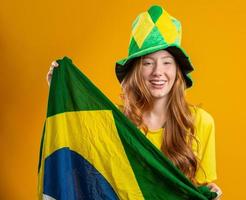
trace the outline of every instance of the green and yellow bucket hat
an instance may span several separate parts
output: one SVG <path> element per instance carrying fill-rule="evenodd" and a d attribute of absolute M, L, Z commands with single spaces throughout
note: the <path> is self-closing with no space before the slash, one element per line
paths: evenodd
<path fill-rule="evenodd" d="M 116 66 L 115 70 L 120 84 L 129 70 L 131 63 L 135 58 L 149 54 L 162 49 L 167 51 L 174 56 L 175 60 L 179 65 L 186 83 L 187 88 L 192 86 L 192 80 L 189 73 L 194 70 L 191 62 L 188 56 L 182 47 L 180 46 L 181 42 L 181 24 L 178 20 L 171 16 L 160 6 L 154 5 L 149 8 L 147 12 L 140 13 L 134 21 L 132 25 L 132 31 L 128 51 L 128 57 L 120 60 L 116 62 Z"/>

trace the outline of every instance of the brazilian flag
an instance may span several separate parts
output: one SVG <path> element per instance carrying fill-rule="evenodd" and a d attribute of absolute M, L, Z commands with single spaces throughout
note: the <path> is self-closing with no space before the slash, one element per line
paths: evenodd
<path fill-rule="evenodd" d="M 209 191 L 208 187 L 204 186 L 198 188 L 191 183 L 178 168 L 175 167 L 167 157 L 153 145 L 127 117 L 81 72 L 72 62 L 67 56 L 62 59 L 57 61 L 60 67 L 54 69 L 53 75 L 50 87 L 48 103 L 47 116 L 45 121 L 41 145 L 38 172 L 38 191 L 39 199 L 76 200 L 80 199 L 89 200 L 114 200 L 118 199 L 127 200 L 206 200 L 216 198 L 216 193 Z"/>

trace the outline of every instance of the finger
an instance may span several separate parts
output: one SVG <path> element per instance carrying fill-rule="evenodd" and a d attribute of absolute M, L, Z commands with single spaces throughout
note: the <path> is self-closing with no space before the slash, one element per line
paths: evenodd
<path fill-rule="evenodd" d="M 48 85 L 50 85 L 51 77 L 52 76 L 47 76 L 46 78 Z"/>
<path fill-rule="evenodd" d="M 50 78 L 49 79 L 52 77 L 52 73 L 48 73 L 46 77 L 48 78 L 46 79 Z"/>
<path fill-rule="evenodd" d="M 214 187 L 211 185 L 207 185 L 208 188 L 211 189 Z"/>
<path fill-rule="evenodd" d="M 47 76 L 50 75 L 54 74 L 53 73 L 53 69 L 50 69 L 47 74 Z"/>
<path fill-rule="evenodd" d="M 216 185 L 212 185 L 211 189 L 209 189 L 213 192 L 216 192 L 220 190 Z"/>
<path fill-rule="evenodd" d="M 218 196 L 221 196 L 222 195 L 222 191 L 220 190 L 218 191 L 217 192 Z"/>
<path fill-rule="evenodd" d="M 223 192 L 219 189 L 221 188 L 215 187 L 214 188 L 210 190 L 213 192 L 215 192 L 219 195 L 223 194 L 221 193 Z"/>
<path fill-rule="evenodd" d="M 208 184 L 207 183 L 207 187 L 210 189 L 214 188 L 216 186 L 212 183 Z"/>
<path fill-rule="evenodd" d="M 52 64 L 53 67 L 58 67 L 60 65 L 55 61 L 53 61 Z"/>
<path fill-rule="evenodd" d="M 214 192 L 218 193 L 217 192 L 219 191 L 215 188 L 213 188 L 209 191 Z"/>
<path fill-rule="evenodd" d="M 51 65 L 49 69 L 49 73 L 51 71 L 53 71 L 54 67 L 54 66 Z"/>
<path fill-rule="evenodd" d="M 49 81 L 51 78 L 53 74 L 53 70 L 52 70 L 48 72 L 46 76 L 46 79 Z"/>
<path fill-rule="evenodd" d="M 215 192 L 217 193 L 217 197 L 213 200 L 220 200 L 221 198 L 222 192 L 221 191 L 219 192 Z"/>
<path fill-rule="evenodd" d="M 53 72 L 50 72 L 46 75 L 48 76 L 52 76 L 53 74 Z"/>

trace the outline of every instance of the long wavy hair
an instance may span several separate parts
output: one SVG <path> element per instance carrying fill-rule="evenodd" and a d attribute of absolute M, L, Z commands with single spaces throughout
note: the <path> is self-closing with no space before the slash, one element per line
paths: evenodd
<path fill-rule="evenodd" d="M 164 129 L 165 133 L 161 150 L 173 163 L 177 167 L 196 185 L 195 176 L 198 166 L 198 160 L 192 150 L 192 143 L 194 139 L 197 143 L 195 136 L 194 120 L 188 104 L 185 98 L 185 89 L 186 87 L 184 79 L 180 69 L 176 62 L 177 69 L 176 78 L 173 86 L 168 95 L 167 112 L 167 118 Z M 121 84 L 122 88 L 122 92 L 121 96 L 123 103 L 123 112 L 135 125 L 146 133 L 148 132 L 148 128 L 143 121 L 143 113 L 152 109 L 153 107 L 153 98 L 150 92 L 146 86 L 141 73 L 142 61 L 142 57 L 141 57 L 134 60 L 131 64 L 129 71 L 125 77 Z"/>

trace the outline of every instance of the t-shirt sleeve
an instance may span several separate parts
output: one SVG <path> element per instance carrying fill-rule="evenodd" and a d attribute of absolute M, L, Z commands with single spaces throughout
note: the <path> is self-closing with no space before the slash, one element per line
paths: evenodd
<path fill-rule="evenodd" d="M 197 155 L 199 159 L 199 164 L 198 169 L 196 175 L 196 180 L 201 184 L 208 183 L 213 181 L 217 179 L 216 167 L 216 163 L 215 142 L 215 127 L 214 120 L 211 115 L 204 110 L 199 108 L 196 115 L 197 115 L 195 124 L 196 126 L 196 135 L 199 143 L 198 144 Z"/>

